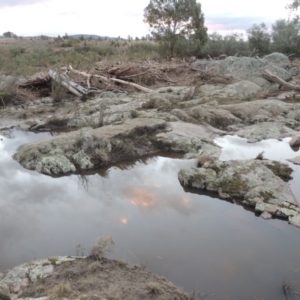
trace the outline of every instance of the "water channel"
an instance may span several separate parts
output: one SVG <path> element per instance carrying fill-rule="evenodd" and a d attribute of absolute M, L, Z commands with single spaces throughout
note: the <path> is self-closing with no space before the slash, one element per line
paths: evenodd
<path fill-rule="evenodd" d="M 135 161 L 124 162 L 112 167 L 91 172 L 84 175 L 76 175 L 54 178 L 26 170 L 11 158 L 17 147 L 24 143 L 49 137 L 49 133 L 28 133 L 14 130 L 0 140 L 0 272 L 21 263 L 35 259 L 58 255 L 87 254 L 89 246 L 100 236 L 111 235 L 116 245 L 112 258 L 125 260 L 130 263 L 139 265 L 147 263 L 147 269 L 165 277 L 172 282 L 188 291 L 196 290 L 209 295 L 215 295 L 211 299 L 284 299 L 281 287 L 284 280 L 289 279 L 294 281 L 295 291 L 300 291 L 300 261 L 299 257 L 300 241 L 300 229 L 292 226 L 285 221 L 274 219 L 266 221 L 257 216 L 248 208 L 190 190 L 184 190 L 177 179 L 177 173 L 181 168 L 195 165 L 195 161 L 176 156 L 168 156 L 144 157 Z M 265 157 L 284 161 L 299 154 L 289 148 L 288 139 L 282 141 L 270 140 L 248 145 L 245 140 L 235 137 L 223 137 L 215 141 L 224 148 L 221 156 L 223 160 L 231 159 L 254 158 L 260 151 L 265 150 Z M 298 200 L 300 199 L 300 168 L 291 164 L 294 170 L 291 186 Z"/>

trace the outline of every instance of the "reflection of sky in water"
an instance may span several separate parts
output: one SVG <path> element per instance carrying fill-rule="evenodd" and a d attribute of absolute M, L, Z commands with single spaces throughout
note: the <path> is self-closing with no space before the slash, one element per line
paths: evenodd
<path fill-rule="evenodd" d="M 32 259 L 56 255 L 75 254 L 76 244 L 91 245 L 97 236 L 110 234 L 117 244 L 113 256 L 137 264 L 148 262 L 147 268 L 166 277 L 178 285 L 190 290 L 194 289 L 216 295 L 213 299 L 246 299 L 244 295 L 249 295 L 248 299 L 281 299 L 280 285 L 285 277 L 297 278 L 294 271 L 300 267 L 298 256 L 300 230 L 278 220 L 264 221 L 240 206 L 206 196 L 185 192 L 178 182 L 177 173 L 183 167 L 193 166 L 195 161 L 162 157 L 148 158 L 126 163 L 82 177 L 75 175 L 58 178 L 52 178 L 25 169 L 10 158 L 18 145 L 27 141 L 47 137 L 46 133 L 38 135 L 14 131 L 14 139 L 3 138 L 0 142 L 0 260 L 1 270 Z"/>

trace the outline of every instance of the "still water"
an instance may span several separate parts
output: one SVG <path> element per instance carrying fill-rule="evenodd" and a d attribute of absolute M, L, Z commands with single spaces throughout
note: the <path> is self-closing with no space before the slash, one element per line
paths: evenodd
<path fill-rule="evenodd" d="M 33 259 L 57 255 L 75 255 L 77 251 L 88 253 L 88 249 L 98 236 L 111 235 L 117 244 L 111 258 L 122 259 L 136 265 L 147 264 L 147 269 L 163 276 L 188 291 L 197 290 L 210 295 L 214 294 L 213 299 L 284 299 L 281 289 L 283 280 L 288 279 L 300 281 L 300 229 L 290 226 L 286 221 L 276 220 L 265 221 L 241 206 L 189 190 L 184 191 L 177 178 L 177 173 L 181 168 L 195 165 L 195 161 L 169 156 L 145 157 L 139 160 L 123 163 L 109 168 L 91 172 L 85 176 L 73 175 L 60 178 L 54 178 L 24 169 L 10 157 L 20 144 L 49 137 L 48 133 L 26 133 L 19 131 L 12 131 L 10 137 L 1 137 L 0 146 L 0 271 Z M 288 141 L 268 141 L 263 144 L 247 144 L 242 138 L 226 137 L 216 140 L 224 148 L 221 159 L 244 158 L 255 157 L 260 150 L 265 150 L 265 157 L 271 157 L 276 152 L 282 154 L 281 160 L 298 155 L 289 149 Z M 295 191 L 300 188 L 294 180 L 291 185 Z M 294 282 L 295 290 L 300 292 L 300 283 Z M 293 175 L 298 177 L 297 166 Z"/>

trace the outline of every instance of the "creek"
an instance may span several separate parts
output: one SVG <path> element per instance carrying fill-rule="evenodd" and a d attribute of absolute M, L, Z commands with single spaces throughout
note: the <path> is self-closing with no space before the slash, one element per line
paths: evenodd
<path fill-rule="evenodd" d="M 153 157 L 146 157 L 133 161 L 123 162 L 106 169 L 102 169 L 79 175 L 73 175 L 55 178 L 25 169 L 10 157 L 21 144 L 49 137 L 49 133 L 34 133 L 11 130 L 0 141 L 0 272 L 17 265 L 35 259 L 59 255 L 86 255 L 90 247 L 98 236 L 111 235 L 117 245 L 111 258 L 124 260 L 132 264 L 145 265 L 147 269 L 165 277 L 172 282 L 188 291 L 196 290 L 209 295 L 216 295 L 211 299 L 283 299 L 282 286 L 283 281 L 289 279 L 294 281 L 295 291 L 300 291 L 299 229 L 279 219 L 264 220 L 256 216 L 251 209 L 218 199 L 214 196 L 192 190 L 183 189 L 178 180 L 177 173 L 181 168 L 195 165 L 195 161 L 185 159 L 181 156 L 163 154 Z M 221 160 L 233 159 L 252 158 L 264 149 L 265 157 L 283 161 L 287 158 L 298 156 L 290 149 L 287 138 L 282 141 L 270 140 L 248 145 L 244 139 L 226 136 L 215 140 L 223 148 Z M 291 187 L 299 202 L 300 196 L 300 168 L 291 164 L 294 170 Z"/>

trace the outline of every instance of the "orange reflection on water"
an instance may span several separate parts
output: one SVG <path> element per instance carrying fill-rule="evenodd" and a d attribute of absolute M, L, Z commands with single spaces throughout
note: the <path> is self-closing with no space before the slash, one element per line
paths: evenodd
<path fill-rule="evenodd" d="M 182 199 L 183 204 L 188 205 L 189 205 L 191 201 L 189 197 L 184 196 Z"/>
<path fill-rule="evenodd" d="M 128 219 L 126 218 L 121 218 L 121 223 L 125 225 L 128 223 Z"/>
<path fill-rule="evenodd" d="M 157 201 L 157 200 L 153 194 L 149 191 L 142 188 L 136 187 L 130 191 L 128 197 L 129 195 L 130 202 L 134 205 L 138 205 L 146 207 L 149 207 L 154 206 Z"/>

